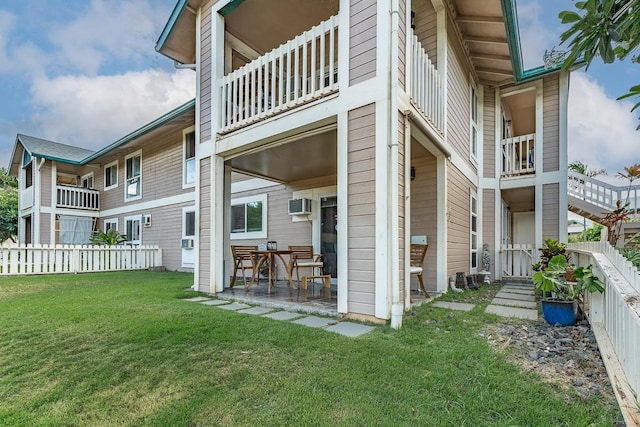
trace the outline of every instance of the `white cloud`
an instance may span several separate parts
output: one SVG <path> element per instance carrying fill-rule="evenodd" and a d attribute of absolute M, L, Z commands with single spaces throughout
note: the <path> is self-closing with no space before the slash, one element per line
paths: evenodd
<path fill-rule="evenodd" d="M 518 2 L 518 17 L 524 69 L 529 69 L 537 67 L 543 64 L 542 58 L 545 50 L 549 50 L 554 46 L 558 44 L 558 35 L 545 26 L 541 18 L 541 6 L 536 2 Z"/>
<path fill-rule="evenodd" d="M 35 80 L 31 89 L 31 98 L 36 112 L 32 119 L 34 135 L 59 142 L 95 150 L 100 149 L 193 98 L 195 94 L 195 72 L 188 70 L 182 70 L 171 73 L 155 70 L 149 70 L 138 72 L 129 72 L 121 75 L 92 77 L 84 76 L 63 76 L 54 78 L 40 77 Z"/>
<path fill-rule="evenodd" d="M 568 156 L 569 162 L 578 160 L 588 164 L 591 169 L 606 168 L 609 175 L 622 171 L 624 166 L 629 166 L 640 162 L 640 133 L 635 130 L 638 123 L 637 116 L 630 112 L 633 102 L 623 102 L 607 97 L 605 91 L 598 83 L 583 72 L 575 72 L 571 74 L 568 112 Z"/>

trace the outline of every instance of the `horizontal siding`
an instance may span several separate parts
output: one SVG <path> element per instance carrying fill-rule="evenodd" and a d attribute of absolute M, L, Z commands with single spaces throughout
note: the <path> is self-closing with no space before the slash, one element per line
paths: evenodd
<path fill-rule="evenodd" d="M 416 14 L 413 22 L 415 26 L 414 32 L 425 51 L 434 65 L 437 67 L 437 14 L 430 0 L 429 1 L 419 2 L 412 7 Z"/>
<path fill-rule="evenodd" d="M 200 160 L 200 182 L 199 231 L 199 251 L 198 255 L 199 267 L 199 289 L 204 292 L 211 292 L 211 268 L 210 264 L 211 248 L 211 174 L 211 157 Z"/>
<path fill-rule="evenodd" d="M 496 233 L 500 232 L 499 226 L 496 222 L 495 213 L 495 189 L 484 189 L 482 196 L 483 200 L 480 220 L 482 224 L 482 235 L 480 239 L 479 256 L 479 270 L 483 270 L 484 268 L 482 256 L 482 244 L 484 243 L 488 244 L 489 254 L 493 254 Z M 490 256 L 490 271 L 495 275 L 495 260 Z"/>
<path fill-rule="evenodd" d="M 42 167 L 40 171 L 40 198 L 41 206 L 46 207 L 52 207 L 52 165 L 51 161 L 46 161 Z M 44 244 L 44 241 L 40 242 Z"/>
<path fill-rule="evenodd" d="M 54 244 L 57 242 L 51 241 L 51 214 L 45 213 L 40 213 L 40 244 Z"/>
<path fill-rule="evenodd" d="M 543 168 L 544 172 L 559 171 L 559 158 L 560 154 L 559 149 L 559 78 L 557 74 L 554 75 L 547 77 L 543 80 L 543 115 L 544 119 L 543 130 Z"/>
<path fill-rule="evenodd" d="M 544 184 L 542 189 L 543 193 L 542 197 L 543 203 L 542 213 L 543 227 L 543 240 L 548 238 L 559 239 L 559 183 L 553 183 L 551 184 Z"/>
<path fill-rule="evenodd" d="M 483 123 L 483 160 L 484 164 L 483 177 L 495 177 L 496 147 L 495 122 L 495 89 L 485 87 L 484 92 Z"/>
<path fill-rule="evenodd" d="M 375 315 L 375 204 L 376 200 L 375 187 L 375 105 L 371 104 L 348 112 L 348 195 L 347 199 L 348 207 L 348 258 L 349 262 L 348 273 L 348 312 L 367 315 Z M 352 197 L 359 194 L 359 198 Z"/>
<path fill-rule="evenodd" d="M 451 166 L 448 170 L 447 182 L 448 194 L 447 206 L 448 220 L 448 252 L 447 275 L 451 275 L 463 271 L 468 274 L 470 270 L 470 196 L 471 184 L 468 180 L 455 166 Z"/>
<path fill-rule="evenodd" d="M 376 12 L 377 4 L 375 0 L 351 0 L 350 15 L 349 69 L 349 84 L 353 85 L 362 81 L 375 77 L 376 73 L 376 29 L 377 25 L 376 20 L 377 16 Z"/>
<path fill-rule="evenodd" d="M 211 9 L 203 9 L 201 21 L 201 38 L 200 53 L 201 57 L 200 76 L 200 141 L 208 141 L 211 137 L 211 114 L 212 110 L 211 93 L 212 89 L 211 70 L 211 54 L 212 42 Z"/>

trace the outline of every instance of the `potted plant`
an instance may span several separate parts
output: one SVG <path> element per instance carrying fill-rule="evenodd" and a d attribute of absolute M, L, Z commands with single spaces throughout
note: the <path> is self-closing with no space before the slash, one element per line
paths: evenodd
<path fill-rule="evenodd" d="M 568 281 L 566 273 L 568 265 L 567 257 L 560 255 L 555 255 L 548 262 L 547 267 L 533 275 L 533 281 L 536 288 L 542 291 L 544 296 L 541 301 L 543 316 L 547 322 L 553 325 L 558 324 L 565 326 L 576 325 L 578 313 L 578 299 L 585 292 L 604 292 L 603 284 L 598 277 L 593 274 L 592 266 L 574 268 L 573 274 L 576 282 Z"/>
<path fill-rule="evenodd" d="M 555 239 L 547 238 L 544 243 L 543 247 L 538 250 L 541 252 L 540 258 L 540 262 L 532 265 L 532 269 L 535 271 L 541 271 L 547 268 L 549 262 L 554 256 L 558 255 L 562 255 L 566 259 L 567 263 L 570 259 L 570 254 L 567 253 L 566 248 L 566 244 L 562 243 Z"/>

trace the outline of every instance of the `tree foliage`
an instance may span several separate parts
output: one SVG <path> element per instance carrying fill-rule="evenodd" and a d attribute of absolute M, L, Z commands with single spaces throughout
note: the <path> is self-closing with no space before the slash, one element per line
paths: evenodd
<path fill-rule="evenodd" d="M 606 175 L 606 169 L 590 169 L 587 163 L 584 163 L 580 161 L 574 161 L 569 164 L 568 167 L 569 170 L 585 175 L 589 177 L 595 177 L 601 175 Z"/>
<path fill-rule="evenodd" d="M 8 175 L 6 169 L 0 167 L 0 244 L 9 238 L 14 241 L 18 231 L 18 200 L 17 179 Z"/>

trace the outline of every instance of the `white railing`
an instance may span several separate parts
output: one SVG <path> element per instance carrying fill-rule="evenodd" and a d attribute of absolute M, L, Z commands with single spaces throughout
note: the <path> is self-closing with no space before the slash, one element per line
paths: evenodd
<path fill-rule="evenodd" d="M 411 55 L 411 100 L 414 105 L 435 127 L 442 134 L 444 134 L 444 87 L 442 77 L 429 58 L 418 39 L 414 34 L 412 38 Z"/>
<path fill-rule="evenodd" d="M 32 196 L 34 195 L 33 186 L 29 187 L 21 190 L 19 200 L 20 210 L 29 208 L 33 206 L 34 197 Z"/>
<path fill-rule="evenodd" d="M 501 177 L 507 177 L 516 176 L 535 173 L 535 145 L 536 133 L 529 134 L 505 139 L 502 140 L 502 170 Z"/>
<path fill-rule="evenodd" d="M 338 20 L 336 15 L 327 20 L 227 75 L 222 78 L 219 85 L 220 95 L 219 103 L 220 107 L 219 123 L 220 133 L 225 133 L 302 104 L 325 96 L 338 90 L 337 66 L 338 50 Z"/>
<path fill-rule="evenodd" d="M 640 425 L 640 412 L 637 397 L 640 392 L 640 365 L 637 358 L 640 353 L 640 272 L 614 248 L 606 242 L 568 244 L 568 249 L 573 252 L 572 262 L 582 266 L 592 264 L 595 274 L 605 282 L 605 294 L 585 294 L 585 310 L 596 336 L 599 347 L 627 425 Z"/>
<path fill-rule="evenodd" d="M 100 246 L 78 245 L 29 245 L 8 248 L 0 247 L 0 275 L 16 275 L 78 273 L 108 271 L 136 270 L 162 266 L 162 249 L 156 246 Z"/>
<path fill-rule="evenodd" d="M 532 266 L 537 260 L 537 252 L 532 244 L 509 244 L 501 246 L 502 276 L 512 278 L 531 278 L 533 273 Z"/>
<path fill-rule="evenodd" d="M 601 208 L 608 210 L 612 210 L 616 208 L 616 202 L 620 199 L 623 203 L 628 200 L 630 204 L 629 209 L 637 214 L 640 204 L 640 185 L 624 186 L 616 186 L 588 176 L 570 170 L 568 174 L 568 186 L 567 190 L 569 195 Z"/>
<path fill-rule="evenodd" d="M 60 208 L 68 208 L 90 210 L 99 210 L 99 191 L 85 188 L 68 186 L 56 185 L 56 206 Z"/>

